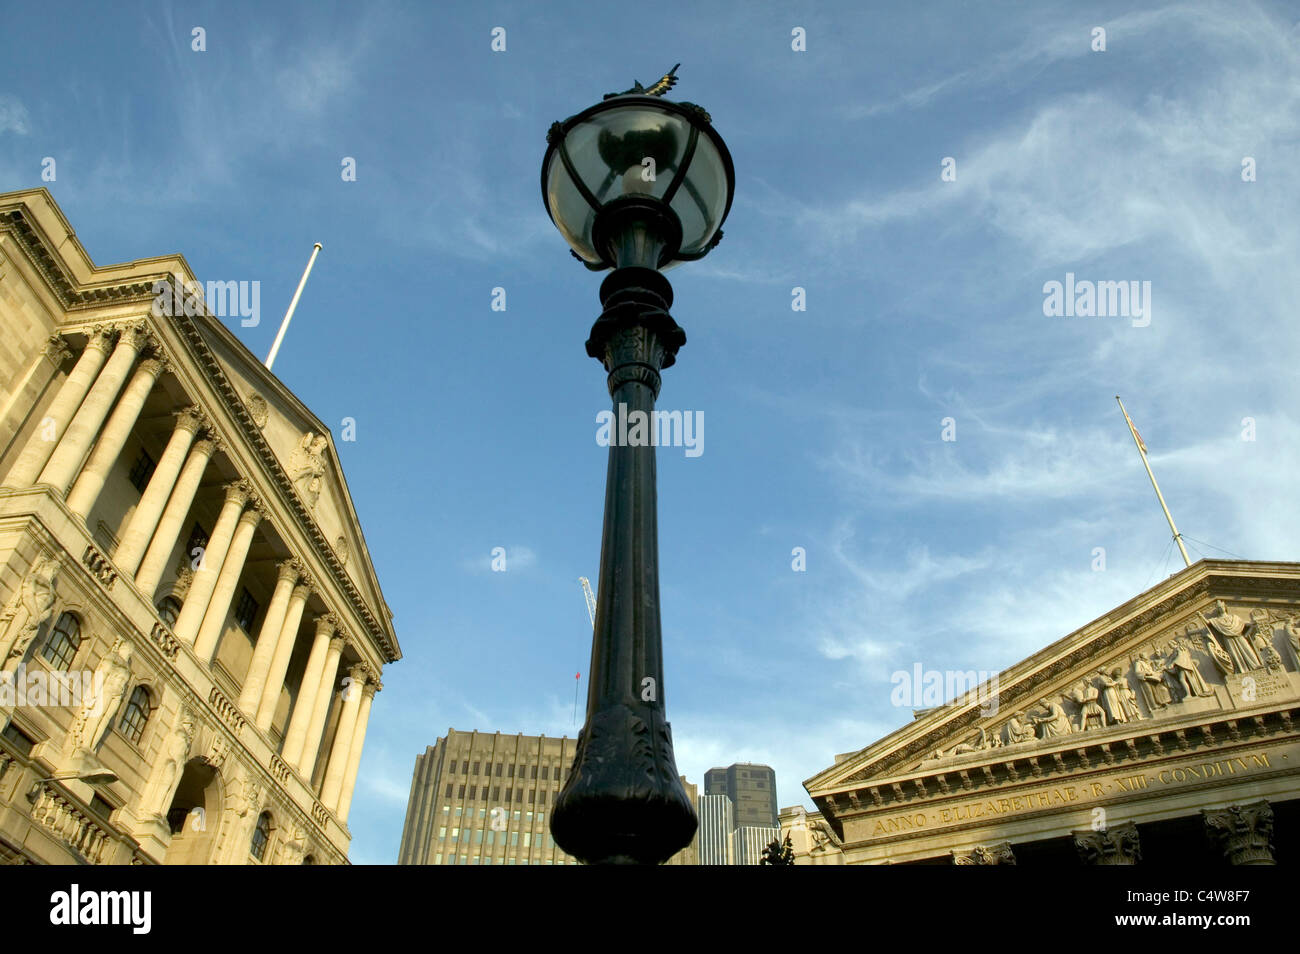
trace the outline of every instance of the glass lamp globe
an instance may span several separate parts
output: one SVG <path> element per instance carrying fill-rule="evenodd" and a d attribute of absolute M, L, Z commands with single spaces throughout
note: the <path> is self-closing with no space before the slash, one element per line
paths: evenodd
<path fill-rule="evenodd" d="M 579 259 L 594 271 L 627 264 L 625 247 L 631 233 L 643 233 L 640 248 L 649 248 L 655 261 L 639 263 L 662 269 L 702 257 L 717 243 L 734 194 L 734 169 L 729 151 L 702 107 L 646 95 L 615 95 L 551 128 L 540 181 L 549 216 Z"/>

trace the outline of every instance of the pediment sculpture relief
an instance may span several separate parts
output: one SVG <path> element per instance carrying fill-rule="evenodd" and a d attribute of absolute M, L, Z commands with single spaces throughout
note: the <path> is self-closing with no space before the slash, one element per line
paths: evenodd
<path fill-rule="evenodd" d="M 314 509 L 321 492 L 323 478 L 326 468 L 324 453 L 328 441 L 326 437 L 309 430 L 302 437 L 290 460 L 290 475 L 296 489 L 308 509 Z"/>

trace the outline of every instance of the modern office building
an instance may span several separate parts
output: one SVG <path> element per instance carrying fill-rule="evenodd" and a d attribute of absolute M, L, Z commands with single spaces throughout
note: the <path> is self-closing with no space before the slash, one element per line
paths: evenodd
<path fill-rule="evenodd" d="M 193 294 L 197 281 L 179 254 L 106 267 L 93 264 L 47 190 L 0 193 L 0 722 L 0 863 L 97 864 L 341 864 L 347 861 L 349 811 L 372 705 L 383 668 L 401 653 L 328 428 Z"/>
<path fill-rule="evenodd" d="M 563 852 L 551 837 L 548 817 L 574 759 L 576 739 L 450 730 L 417 757 L 397 863 L 416 865 L 489 864 L 578 864 L 577 860 Z M 694 864 L 699 852 L 694 842 L 666 864 Z M 689 795 L 698 789 L 683 780 Z"/>
<path fill-rule="evenodd" d="M 771 767 L 752 763 L 737 763 L 728 767 L 710 769 L 705 776 L 705 795 L 727 795 L 732 801 L 735 827 L 756 827 L 779 828 L 775 774 Z"/>
<path fill-rule="evenodd" d="M 738 826 L 733 833 L 734 847 L 733 851 L 734 865 L 759 865 L 764 848 L 780 835 L 779 827 L 760 826 Z"/>
<path fill-rule="evenodd" d="M 734 858 L 734 817 L 730 797 L 724 794 L 713 795 L 705 794 L 698 797 L 697 812 L 699 823 L 697 834 L 699 846 L 699 863 L 703 865 L 731 865 Z"/>
<path fill-rule="evenodd" d="M 820 812 L 802 818 L 804 863 L 875 863 L 1071 865 L 1157 863 L 1195 870 L 1216 865 L 1268 864 L 1300 857 L 1300 563 L 1201 560 L 1000 674 L 995 683 L 919 714 L 913 721 L 859 751 L 836 757 L 834 764 L 804 783 Z M 783 821 L 792 832 L 801 823 L 792 810 Z"/>

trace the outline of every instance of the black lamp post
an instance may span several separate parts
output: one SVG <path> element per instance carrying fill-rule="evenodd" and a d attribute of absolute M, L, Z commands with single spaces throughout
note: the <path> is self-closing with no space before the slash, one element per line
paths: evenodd
<path fill-rule="evenodd" d="M 734 192 L 734 171 L 729 152 L 702 107 L 658 98 L 676 82 L 673 71 L 651 87 L 613 95 L 550 129 L 540 184 L 549 215 L 578 258 L 593 272 L 613 268 L 599 289 L 603 309 L 586 344 L 587 353 L 604 364 L 615 413 L 643 411 L 652 428 L 661 370 L 672 365 L 686 335 L 669 314 L 673 289 L 660 270 L 703 257 L 718 241 Z M 661 864 L 690 842 L 698 823 L 678 777 L 666 715 L 658 577 L 655 446 L 622 445 L 613 437 L 609 454 L 599 581 L 585 725 L 577 740 L 574 766 L 553 808 L 551 832 L 561 848 L 588 864 Z"/>

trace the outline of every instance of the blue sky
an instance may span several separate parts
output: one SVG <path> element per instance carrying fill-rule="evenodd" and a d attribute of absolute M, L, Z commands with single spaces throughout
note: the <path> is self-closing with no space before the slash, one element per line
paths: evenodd
<path fill-rule="evenodd" d="M 606 452 L 596 444 L 596 414 L 608 406 L 602 369 L 583 352 L 600 281 L 573 262 L 542 208 L 538 179 L 548 124 L 681 61 L 675 97 L 705 104 L 736 160 L 737 193 L 723 243 L 702 262 L 673 270 L 676 317 L 690 339 L 666 377 L 659 407 L 704 412 L 704 454 L 659 450 L 660 536 L 666 696 L 681 771 L 698 783 L 708 768 L 746 759 L 775 767 L 782 806 L 808 802 L 801 780 L 909 720 L 910 709 L 891 705 L 891 672 L 913 668 L 1000 670 L 1127 600 L 1178 567 L 1167 529 L 1113 397 L 1122 393 L 1193 554 L 1295 560 L 1298 448 L 1295 309 L 1300 241 L 1294 166 L 1300 141 L 1300 14 L 1286 3 L 1052 4 L 664 3 L 630 7 L 493 3 L 13 5 L 4 13 L 8 71 L 0 76 L 0 188 L 49 187 L 97 264 L 182 252 L 202 280 L 260 280 L 264 321 L 235 332 L 263 356 L 315 240 L 324 245 L 275 371 L 335 432 L 355 417 L 358 440 L 337 446 L 406 657 L 383 674 L 350 818 L 355 863 L 395 860 L 415 756 L 449 728 L 573 736 L 573 672 L 586 672 L 591 633 L 577 577 L 597 575 Z M 1150 319 L 1045 316 L 1043 284 L 1076 279 L 1151 282 Z M 342 157 L 357 159 L 357 182 L 341 181 Z M 40 181 L 43 157 L 56 157 L 57 181 Z M 496 546 L 507 548 L 507 572 L 489 570 Z M 191 51 L 192 27 L 206 29 L 206 52 Z M 807 571 L 792 570 L 792 548 L 806 548 Z M 490 309 L 496 286 L 507 289 L 507 311 Z M 805 288 L 807 311 L 792 311 L 792 288 Z M 496 26 L 506 28 L 506 52 L 489 48 Z M 806 30 L 807 51 L 791 50 L 793 28 Z M 945 156 L 956 160 L 956 181 L 940 179 Z M 1255 159 L 1256 181 L 1242 181 L 1242 158 Z M 1106 51 L 1092 50 L 1094 27 L 1106 29 Z"/>

